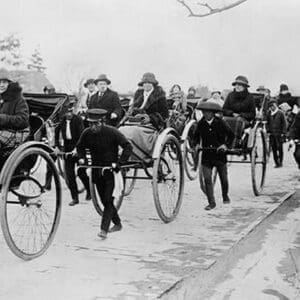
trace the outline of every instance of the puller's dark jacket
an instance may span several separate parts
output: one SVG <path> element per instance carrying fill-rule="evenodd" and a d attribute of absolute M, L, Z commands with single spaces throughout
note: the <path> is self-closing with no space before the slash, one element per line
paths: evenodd
<path fill-rule="evenodd" d="M 210 166 L 218 165 L 219 164 L 223 164 L 227 162 L 226 155 L 224 152 L 217 152 L 215 149 L 224 144 L 229 148 L 232 143 L 234 138 L 234 134 L 230 127 L 226 123 L 225 121 L 217 117 L 214 118 L 210 125 L 203 116 L 202 119 L 198 122 L 197 127 L 194 134 L 194 140 L 195 144 L 200 144 L 204 148 L 212 148 L 212 150 L 203 150 L 202 155 L 202 164 Z"/>
<path fill-rule="evenodd" d="M 100 92 L 95 93 L 90 99 L 88 106 L 89 109 L 98 108 L 107 110 L 107 124 L 112 126 L 116 126 L 119 120 L 122 118 L 123 114 L 123 110 L 117 93 L 109 89 L 107 89 L 102 96 L 100 96 Z M 111 119 L 111 113 L 115 113 L 118 117 L 115 119 Z"/>
<path fill-rule="evenodd" d="M 64 117 L 55 130 L 55 142 L 56 146 L 59 146 L 59 138 L 61 132 L 62 136 L 62 137 L 64 141 L 64 151 L 67 152 L 72 151 L 75 147 L 81 135 L 84 130 L 84 126 L 82 118 L 79 116 L 74 114 L 71 119 L 70 122 L 71 140 L 67 139 L 66 134 L 66 126 L 67 122 L 66 117 Z"/>
<path fill-rule="evenodd" d="M 98 128 L 97 132 L 93 132 L 90 128 L 84 130 L 77 145 L 77 150 L 79 158 L 85 158 L 86 154 L 86 149 L 90 150 L 91 157 L 93 165 L 102 166 L 111 166 L 112 163 L 119 163 L 121 164 L 126 162 L 130 156 L 132 152 L 132 146 L 130 143 L 121 132 L 112 126 L 103 125 Z M 118 149 L 119 145 L 123 150 L 121 155 L 118 159 Z"/>

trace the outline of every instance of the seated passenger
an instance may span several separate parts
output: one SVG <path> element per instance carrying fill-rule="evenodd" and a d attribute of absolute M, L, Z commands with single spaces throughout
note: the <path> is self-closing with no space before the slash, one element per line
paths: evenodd
<path fill-rule="evenodd" d="M 0 151 L 4 148 L 12 148 L 22 143 L 29 135 L 29 110 L 28 106 L 21 93 L 22 89 L 17 82 L 14 82 L 10 79 L 8 71 L 4 69 L 0 69 Z"/>
<path fill-rule="evenodd" d="M 187 106 L 187 102 L 184 94 L 181 88 L 178 84 L 174 84 L 176 85 L 173 85 L 170 91 L 169 98 L 173 100 L 173 109 L 178 111 L 179 112 L 183 113 L 186 112 Z"/>
<path fill-rule="evenodd" d="M 152 155 L 153 148 L 158 134 L 158 130 L 164 127 L 168 116 L 168 108 L 164 90 L 159 86 L 154 74 L 152 73 L 145 73 L 139 85 L 144 88 L 139 90 L 135 93 L 135 97 L 132 106 L 129 110 L 129 116 L 133 116 L 141 122 L 135 126 L 126 126 L 120 127 L 120 131 L 129 139 L 133 146 L 133 153 L 137 155 L 132 159 L 145 159 Z"/>
<path fill-rule="evenodd" d="M 223 113 L 226 121 L 226 116 L 233 117 L 235 118 L 232 120 L 227 120 L 230 122 L 229 124 L 233 130 L 236 138 L 234 142 L 234 145 L 240 141 L 244 132 L 244 129 L 250 126 L 250 122 L 254 120 L 256 115 L 256 109 L 254 100 L 252 95 L 248 91 L 249 84 L 248 83 L 248 79 L 244 76 L 237 76 L 235 80 L 232 84 L 234 86 L 234 90 L 228 94 L 228 95 L 223 106 Z M 251 133 L 248 140 L 248 137 L 242 140 L 244 141 L 242 147 L 246 147 L 251 148 L 253 138 Z"/>
<path fill-rule="evenodd" d="M 221 91 L 215 90 L 214 89 L 211 93 L 211 97 L 206 101 L 211 102 L 212 102 L 217 104 L 221 106 L 222 108 L 224 104 L 224 101 L 221 95 Z"/>
<path fill-rule="evenodd" d="M 196 97 L 196 90 L 193 86 L 189 88 L 188 91 L 187 99 L 195 99 Z"/>
<path fill-rule="evenodd" d="M 170 89 L 169 99 L 173 100 L 172 109 L 170 117 L 168 121 L 168 125 L 169 127 L 173 127 L 179 134 L 181 134 L 184 128 L 185 123 L 187 119 L 187 102 L 184 94 L 181 89 L 181 87 L 177 84 L 176 84 Z"/>
<path fill-rule="evenodd" d="M 123 110 L 117 93 L 108 88 L 111 82 L 105 74 L 101 74 L 94 82 L 97 86 L 98 92 L 92 95 L 90 100 L 88 104 L 89 109 L 97 108 L 106 110 L 108 113 L 106 117 L 106 124 L 113 126 L 117 126 L 118 123 L 123 116 Z"/>
<path fill-rule="evenodd" d="M 237 76 L 235 80 L 232 84 L 234 86 L 234 90 L 228 94 L 223 107 L 224 116 L 229 116 L 238 117 L 243 118 L 247 126 L 250 122 L 255 119 L 256 113 L 255 103 L 253 97 L 248 91 L 249 84 L 248 83 L 248 79 L 244 76 Z"/>

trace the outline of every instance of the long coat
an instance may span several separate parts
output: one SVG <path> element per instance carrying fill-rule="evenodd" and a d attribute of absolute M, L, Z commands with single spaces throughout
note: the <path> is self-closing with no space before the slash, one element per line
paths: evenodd
<path fill-rule="evenodd" d="M 227 116 L 232 116 L 234 112 L 235 113 L 238 113 L 242 117 L 248 121 L 250 121 L 254 119 L 256 115 L 256 109 L 254 100 L 252 95 L 246 90 L 242 93 L 238 93 L 234 91 L 228 94 L 228 95 L 223 106 L 224 115 Z"/>
<path fill-rule="evenodd" d="M 108 88 L 100 98 L 100 93 L 98 92 L 92 96 L 88 104 L 88 108 L 90 109 L 94 108 L 98 108 L 107 110 L 107 122 L 105 122 L 109 125 L 116 126 L 118 122 L 122 117 L 124 113 L 117 93 L 109 89 Z M 114 113 L 117 115 L 117 119 L 111 119 L 111 114 Z"/>
<path fill-rule="evenodd" d="M 135 115 L 141 113 L 145 113 L 149 115 L 151 124 L 158 129 L 164 126 L 167 119 L 169 115 L 168 110 L 167 102 L 164 90 L 160 86 L 156 86 L 149 96 L 145 105 L 143 109 L 140 108 L 144 101 L 144 97 L 143 90 L 138 90 L 135 94 L 133 104 L 129 112 L 130 114 Z"/>
<path fill-rule="evenodd" d="M 282 111 L 278 109 L 278 111 L 274 114 L 272 115 L 270 111 L 267 117 L 267 121 L 268 133 L 269 131 L 271 135 L 276 136 L 281 136 L 282 134 L 286 134 L 287 129 L 285 116 L 283 112 Z"/>
<path fill-rule="evenodd" d="M 22 96 L 22 89 L 17 82 L 9 83 L 8 89 L 4 93 L 0 94 L 0 130 L 4 130 L 8 129 L 15 130 L 22 130 L 29 127 L 29 109 L 27 104 L 25 100 Z"/>

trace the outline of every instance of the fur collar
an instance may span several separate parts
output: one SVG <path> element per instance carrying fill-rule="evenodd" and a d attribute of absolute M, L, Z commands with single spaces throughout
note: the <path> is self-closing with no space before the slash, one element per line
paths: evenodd
<path fill-rule="evenodd" d="M 4 102 L 8 102 L 16 100 L 21 98 L 21 95 L 22 89 L 18 82 L 14 82 L 10 83 L 7 89 L 4 93 L 1 94 L 1 98 L 2 98 Z"/>
<path fill-rule="evenodd" d="M 144 108 L 146 110 L 154 103 L 160 99 L 165 97 L 165 93 L 161 87 L 159 86 L 155 86 L 154 90 L 151 93 Z M 143 90 L 141 89 L 136 92 L 133 106 L 136 107 L 140 107 L 143 103 L 144 99 Z"/>

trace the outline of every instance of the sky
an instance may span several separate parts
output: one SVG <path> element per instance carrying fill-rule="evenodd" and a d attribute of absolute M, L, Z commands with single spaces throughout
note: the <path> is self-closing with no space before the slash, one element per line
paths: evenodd
<path fill-rule="evenodd" d="M 120 92 L 134 91 L 144 72 L 153 72 L 167 92 L 174 83 L 178 83 L 185 89 L 192 85 L 206 85 L 213 89 L 231 88 L 231 83 L 237 75 L 247 75 L 252 91 L 262 84 L 271 88 L 273 94 L 277 94 L 280 83 L 287 83 L 294 94 L 300 95 L 300 18 L 300 0 L 249 0 L 239 6 L 225 12 L 204 18 L 189 18 L 187 12 L 176 0 L 15 0 L 1 2 L 0 19 L 0 37 L 16 32 L 22 40 L 25 53 L 30 53 L 35 47 L 39 47 L 47 69 L 46 73 L 51 82 L 60 90 L 76 90 L 82 78 L 96 77 L 104 72 L 111 80 L 113 89 Z M 231 0 L 210 0 L 222 2 Z"/>

